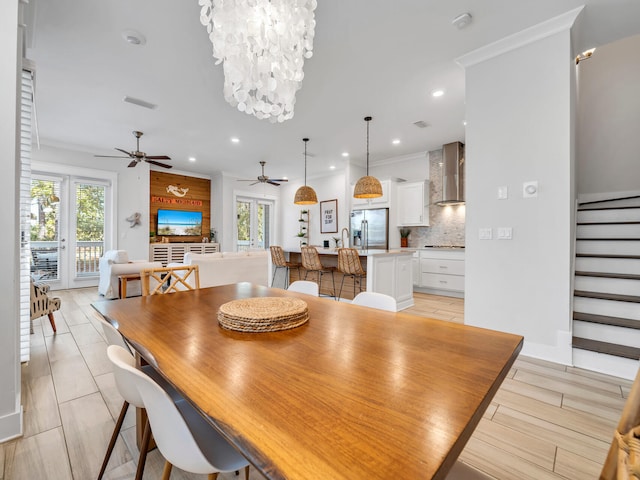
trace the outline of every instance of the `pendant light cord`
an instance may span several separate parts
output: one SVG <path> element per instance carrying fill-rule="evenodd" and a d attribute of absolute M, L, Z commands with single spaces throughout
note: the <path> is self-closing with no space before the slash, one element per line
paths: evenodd
<path fill-rule="evenodd" d="M 306 187 L 307 169 L 307 143 L 309 139 L 307 138 L 303 138 L 304 146 L 305 171 L 304 176 L 304 183 Z"/>
<path fill-rule="evenodd" d="M 369 123 L 372 119 L 372 117 L 368 116 L 363 119 L 366 121 L 367 128 L 366 147 L 366 175 L 369 176 Z"/>

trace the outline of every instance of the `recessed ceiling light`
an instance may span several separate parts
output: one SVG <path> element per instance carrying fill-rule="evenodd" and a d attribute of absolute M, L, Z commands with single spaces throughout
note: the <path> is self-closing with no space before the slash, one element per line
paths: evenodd
<path fill-rule="evenodd" d="M 444 95 L 444 90 L 442 89 L 436 89 L 432 91 L 431 94 L 434 97 L 440 97 Z"/>
<path fill-rule="evenodd" d="M 394 139 L 393 141 L 392 139 L 392 144 L 395 145 L 397 145 L 401 143 L 399 139 Z"/>
<path fill-rule="evenodd" d="M 349 153 L 348 152 L 344 152 L 340 155 L 342 155 L 342 157 L 348 157 L 349 155 Z"/>
<path fill-rule="evenodd" d="M 124 30 L 121 34 L 123 39 L 128 43 L 132 45 L 138 46 L 146 44 L 146 38 L 141 33 L 134 30 Z"/>
<path fill-rule="evenodd" d="M 190 157 L 187 159 L 191 162 L 195 162 L 196 160 L 196 158 L 194 157 Z"/>
<path fill-rule="evenodd" d="M 335 170 L 336 166 L 335 165 L 331 165 L 329 168 L 332 170 Z"/>
<path fill-rule="evenodd" d="M 239 143 L 240 139 L 239 141 L 239 138 L 235 137 L 232 137 L 231 140 L 231 142 L 235 143 Z"/>

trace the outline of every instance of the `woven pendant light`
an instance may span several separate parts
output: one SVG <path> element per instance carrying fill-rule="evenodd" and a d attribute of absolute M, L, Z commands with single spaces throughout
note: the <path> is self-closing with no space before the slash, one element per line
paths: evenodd
<path fill-rule="evenodd" d="M 307 138 L 303 138 L 304 146 L 305 171 L 304 178 L 304 185 L 299 188 L 296 192 L 294 199 L 294 204 L 303 205 L 318 204 L 317 196 L 314 190 L 310 187 L 306 185 L 307 161 L 307 142 L 310 140 Z"/>
<path fill-rule="evenodd" d="M 366 176 L 360 178 L 356 184 L 354 190 L 354 198 L 375 198 L 380 197 L 383 195 L 381 183 L 378 179 L 372 176 L 369 176 L 369 123 L 372 119 L 371 115 L 364 118 L 367 125 L 367 140 L 366 163 Z"/>

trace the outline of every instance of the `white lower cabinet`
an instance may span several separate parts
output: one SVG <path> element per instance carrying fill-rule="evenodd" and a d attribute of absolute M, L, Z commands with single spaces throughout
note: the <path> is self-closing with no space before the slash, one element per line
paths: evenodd
<path fill-rule="evenodd" d="M 184 255 L 188 252 L 200 254 L 206 254 L 218 252 L 219 248 L 219 243 L 152 243 L 150 246 L 150 261 L 159 261 L 165 266 L 169 263 L 182 263 L 184 259 Z"/>
<path fill-rule="evenodd" d="M 419 271 L 420 275 L 419 282 L 414 289 L 427 293 L 433 293 L 447 296 L 464 297 L 464 276 L 465 270 L 464 251 L 458 250 L 436 249 L 428 249 L 419 251 L 420 259 L 420 266 Z"/>

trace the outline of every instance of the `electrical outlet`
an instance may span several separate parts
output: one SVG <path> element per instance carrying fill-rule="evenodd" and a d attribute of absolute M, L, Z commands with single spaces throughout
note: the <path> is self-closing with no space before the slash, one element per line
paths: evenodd
<path fill-rule="evenodd" d="M 508 240 L 512 239 L 512 227 L 500 227 L 498 228 L 497 237 L 499 239 Z"/>
<path fill-rule="evenodd" d="M 531 181 L 527 182 L 523 182 L 523 198 L 534 198 L 538 196 L 538 182 L 536 181 Z"/>
<path fill-rule="evenodd" d="M 498 192 L 497 197 L 499 200 L 503 200 L 508 199 L 508 187 L 506 186 L 501 186 L 499 187 L 498 188 Z"/>

